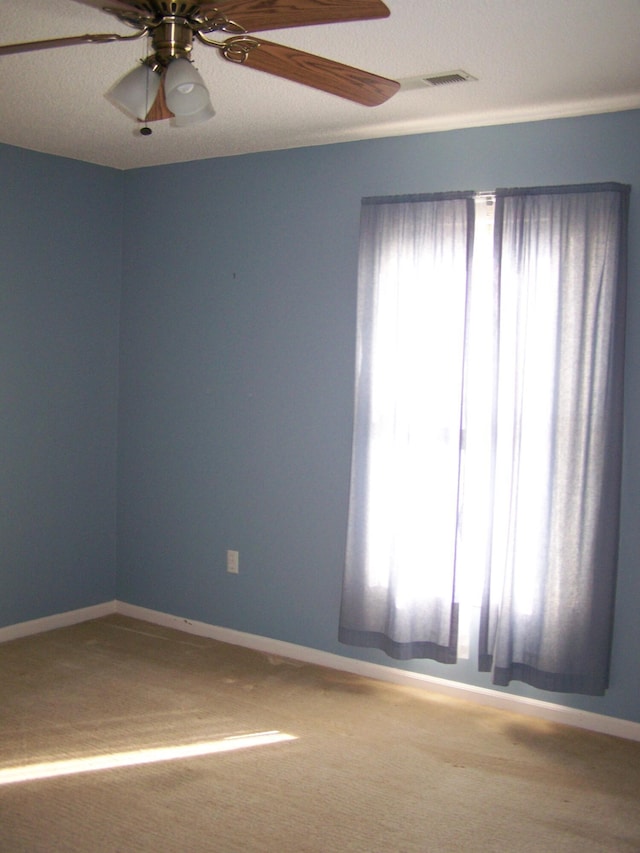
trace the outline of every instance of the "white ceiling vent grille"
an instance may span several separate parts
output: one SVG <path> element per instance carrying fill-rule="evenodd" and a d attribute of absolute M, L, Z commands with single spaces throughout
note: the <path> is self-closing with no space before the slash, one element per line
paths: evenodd
<path fill-rule="evenodd" d="M 467 72 L 463 70 L 453 70 L 455 71 L 442 72 L 418 76 L 410 78 L 406 78 L 400 81 L 402 89 L 413 89 L 427 87 L 433 87 L 476 81 L 477 79 Z"/>

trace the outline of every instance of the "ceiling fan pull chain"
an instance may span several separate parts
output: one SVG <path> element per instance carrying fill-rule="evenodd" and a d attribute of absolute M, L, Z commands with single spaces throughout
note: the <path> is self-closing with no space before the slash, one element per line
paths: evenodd
<path fill-rule="evenodd" d="M 145 83 L 145 116 L 148 116 L 150 110 L 149 97 L 149 79 L 147 75 Z M 144 136 L 148 136 L 152 134 L 152 130 L 148 125 L 146 117 L 143 127 L 140 130 L 140 134 Z M 149 64 L 150 56 L 150 48 L 149 41 L 147 41 L 146 62 L 147 66 Z"/>

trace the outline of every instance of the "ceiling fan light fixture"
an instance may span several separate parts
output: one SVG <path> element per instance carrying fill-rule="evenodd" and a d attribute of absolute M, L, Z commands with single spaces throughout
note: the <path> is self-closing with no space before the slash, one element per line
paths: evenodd
<path fill-rule="evenodd" d="M 215 115 L 215 111 L 210 101 L 208 101 L 206 105 L 198 112 L 187 115 L 175 115 L 172 121 L 173 125 L 177 127 L 184 127 L 202 123 L 210 119 Z"/>
<path fill-rule="evenodd" d="M 164 87 L 167 107 L 177 118 L 193 116 L 210 107 L 210 99 L 208 91 L 201 76 L 189 60 L 183 57 L 178 57 L 170 62 L 166 70 L 164 81 Z"/>
<path fill-rule="evenodd" d="M 123 77 L 110 91 L 107 96 L 115 104 L 133 115 L 140 120 L 144 120 L 156 98 L 161 82 L 161 76 L 145 63 L 142 63 Z"/>

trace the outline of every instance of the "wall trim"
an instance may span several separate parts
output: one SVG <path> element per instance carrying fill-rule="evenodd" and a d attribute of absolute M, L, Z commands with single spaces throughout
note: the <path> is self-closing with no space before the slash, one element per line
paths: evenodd
<path fill-rule="evenodd" d="M 0 643 L 80 623 L 115 613 L 117 602 L 114 600 L 95 605 L 24 622 L 0 628 Z"/>
<path fill-rule="evenodd" d="M 506 711 L 640 742 L 640 723 L 571 708 L 535 699 L 497 692 L 493 690 L 350 658 L 295 644 L 197 621 L 115 600 L 0 628 L 0 643 L 88 621 L 117 613 L 161 626 L 270 654 L 392 683 L 421 689 Z"/>
<path fill-rule="evenodd" d="M 635 741 L 640 741 L 640 723 L 571 708 L 540 700 L 502 693 L 489 689 L 461 683 L 350 658 L 270 638 L 212 625 L 122 602 L 116 601 L 116 612 L 136 619 L 258 651 L 400 685 L 422 689 L 494 708 Z"/>

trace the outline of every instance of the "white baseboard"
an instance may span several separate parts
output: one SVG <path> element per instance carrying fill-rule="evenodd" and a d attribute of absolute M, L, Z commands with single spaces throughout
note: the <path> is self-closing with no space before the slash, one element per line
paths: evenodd
<path fill-rule="evenodd" d="M 116 612 L 116 601 L 109 601 L 100 604 L 57 614 L 0 628 L 0 643 L 40 633 L 106 616 Z"/>
<path fill-rule="evenodd" d="M 290 643 L 196 621 L 122 602 L 116 600 L 0 628 L 0 643 L 118 613 L 147 622 L 266 653 L 400 685 L 413 687 L 507 711 L 640 742 L 640 723 L 571 708 L 539 700 L 507 694 L 492 690 L 350 658 Z"/>
<path fill-rule="evenodd" d="M 640 723 L 571 708 L 539 700 L 502 693 L 497 691 L 345 657 L 286 642 L 212 625 L 117 601 L 115 612 L 148 622 L 270 654 L 393 683 L 422 689 L 495 708 L 536 718 L 636 741 L 640 741 Z"/>

